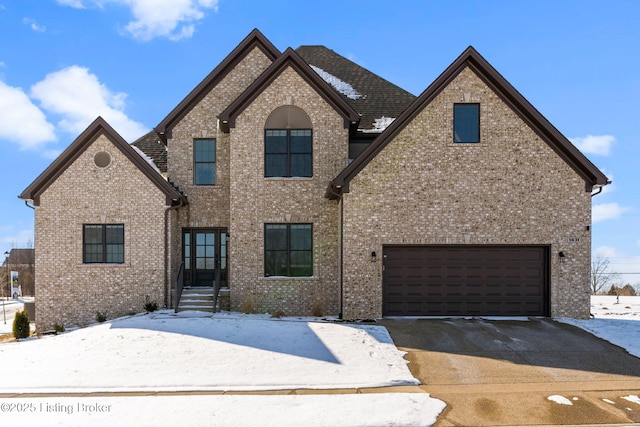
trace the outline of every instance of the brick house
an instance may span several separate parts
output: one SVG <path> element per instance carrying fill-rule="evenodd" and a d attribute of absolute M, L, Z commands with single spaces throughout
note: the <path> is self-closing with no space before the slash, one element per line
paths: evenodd
<path fill-rule="evenodd" d="M 45 329 L 52 323 L 90 324 L 98 310 L 112 317 L 140 311 L 146 298 L 174 308 L 180 296 L 178 282 L 189 288 L 221 286 L 222 307 L 236 311 L 283 312 L 288 315 L 326 314 L 352 318 L 416 315 L 507 315 L 588 317 L 589 307 L 591 195 L 609 180 L 470 46 L 417 98 L 323 46 L 305 46 L 281 52 L 255 29 L 151 132 L 129 145 L 99 117 L 19 196 L 35 204 L 35 227 L 37 315 Z"/>
<path fill-rule="evenodd" d="M 2 277 L 2 283 L 4 287 L 1 295 L 7 296 L 11 295 L 9 272 L 14 271 L 18 272 L 19 283 L 23 296 L 33 296 L 35 284 L 35 253 L 33 248 L 14 248 L 9 251 L 9 255 L 5 259 L 1 267 L 2 269 L 0 273 Z"/>

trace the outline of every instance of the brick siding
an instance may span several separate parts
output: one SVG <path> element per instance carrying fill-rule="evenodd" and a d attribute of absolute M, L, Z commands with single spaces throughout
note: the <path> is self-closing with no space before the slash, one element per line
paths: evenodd
<path fill-rule="evenodd" d="M 590 193 L 585 191 L 585 182 L 480 79 L 469 69 L 465 69 L 351 181 L 350 193 L 344 195 L 344 315 L 349 318 L 381 317 L 382 311 L 382 262 L 370 263 L 371 251 L 381 254 L 384 244 L 528 244 L 551 245 L 551 316 L 585 318 L 589 316 L 590 230 Z M 468 102 L 480 103 L 481 131 L 480 144 L 453 144 L 453 104 L 465 102 L 465 94 L 469 94 Z M 560 263 L 557 254 L 560 250 L 567 254 L 566 262 Z M 580 242 L 570 243 L 568 239 L 578 237 Z"/>
<path fill-rule="evenodd" d="M 164 291 L 164 227 L 165 195 L 104 136 L 100 136 L 47 188 L 41 196 L 35 215 L 36 277 L 36 312 L 39 330 L 48 330 L 55 322 L 66 327 L 84 325 L 95 322 L 96 312 L 100 311 L 111 318 L 142 311 L 146 295 L 162 306 Z M 125 264 L 83 264 L 83 224 L 124 224 L 125 246 Z M 106 150 L 111 156 L 111 164 L 105 168 L 98 168 L 94 162 L 94 154 Z"/>

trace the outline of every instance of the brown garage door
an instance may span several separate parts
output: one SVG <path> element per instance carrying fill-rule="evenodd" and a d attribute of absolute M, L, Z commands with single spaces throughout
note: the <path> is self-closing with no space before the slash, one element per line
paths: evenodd
<path fill-rule="evenodd" d="M 384 246 L 383 251 L 383 316 L 548 316 L 548 291 L 549 287 L 548 260 L 548 246 L 513 246 L 442 245 L 438 246 Z"/>

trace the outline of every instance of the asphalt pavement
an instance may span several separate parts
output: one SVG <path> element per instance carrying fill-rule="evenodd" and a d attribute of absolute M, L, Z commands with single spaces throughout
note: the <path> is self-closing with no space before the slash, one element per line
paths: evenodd
<path fill-rule="evenodd" d="M 387 328 L 397 347 L 406 352 L 410 370 L 423 384 L 420 388 L 448 404 L 435 426 L 467 426 L 640 425 L 640 404 L 623 397 L 640 395 L 640 359 L 629 354 L 623 349 L 596 337 L 578 328 L 548 319 L 533 318 L 526 320 L 443 319 L 385 319 L 377 322 Z"/>

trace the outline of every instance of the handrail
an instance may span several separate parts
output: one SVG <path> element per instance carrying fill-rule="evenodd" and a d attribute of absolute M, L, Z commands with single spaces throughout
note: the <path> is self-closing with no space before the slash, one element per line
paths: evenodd
<path fill-rule="evenodd" d="M 182 262 L 179 269 L 175 284 L 175 299 L 174 306 L 175 312 L 178 312 L 178 307 L 183 289 L 184 283 L 184 262 Z"/>
<path fill-rule="evenodd" d="M 221 286 L 221 271 L 220 273 L 221 268 L 219 259 L 216 262 L 216 268 L 214 274 L 214 296 L 213 309 L 213 313 L 216 313 L 216 309 L 218 301 L 219 293 Z"/>

